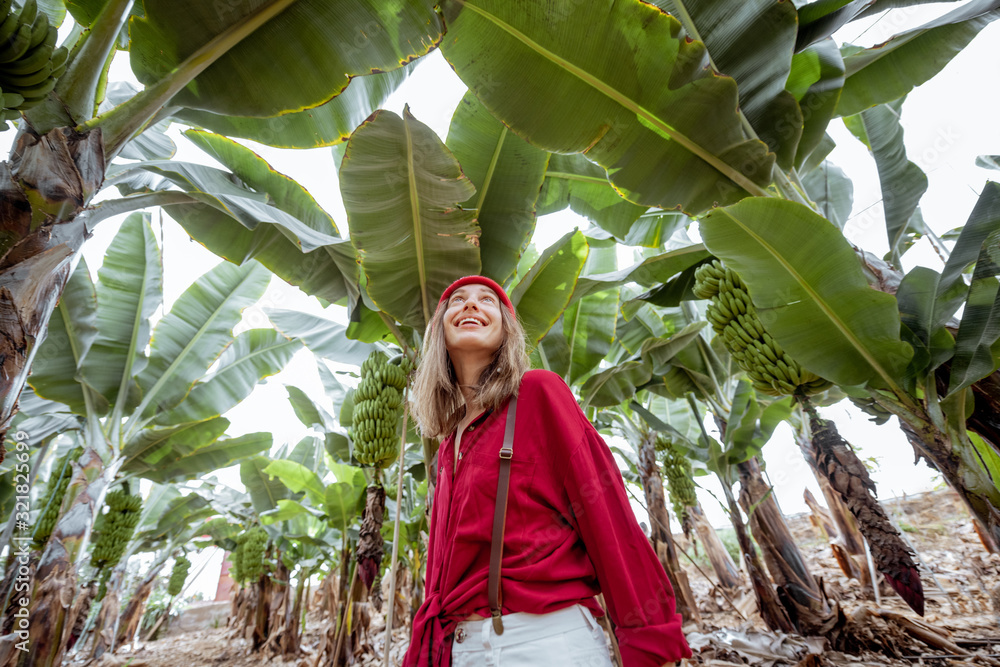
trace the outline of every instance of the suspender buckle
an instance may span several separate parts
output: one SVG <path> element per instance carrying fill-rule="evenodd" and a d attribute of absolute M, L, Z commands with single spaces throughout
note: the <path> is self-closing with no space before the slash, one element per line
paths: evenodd
<path fill-rule="evenodd" d="M 501 611 L 498 609 L 491 610 L 493 628 L 496 635 L 502 635 L 504 631 L 503 624 L 501 618 Z"/>
<path fill-rule="evenodd" d="M 505 446 L 500 449 L 499 454 L 500 459 L 512 459 L 512 447 Z"/>

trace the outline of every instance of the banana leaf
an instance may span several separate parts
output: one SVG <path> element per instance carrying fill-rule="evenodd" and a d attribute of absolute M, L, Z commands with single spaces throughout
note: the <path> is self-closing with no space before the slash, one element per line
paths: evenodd
<path fill-rule="evenodd" d="M 374 345 L 346 338 L 346 327 L 327 319 L 295 310 L 268 308 L 265 312 L 275 327 L 287 337 L 300 340 L 316 356 L 358 366 L 376 349 Z"/>
<path fill-rule="evenodd" d="M 223 414 L 246 398 L 258 383 L 265 378 L 280 372 L 302 346 L 300 341 L 290 339 L 272 329 L 252 329 L 240 333 L 220 356 L 218 366 L 211 375 L 198 380 L 184 400 L 174 408 L 158 416 L 155 420 L 156 424 L 166 425 L 205 420 Z"/>
<path fill-rule="evenodd" d="M 397 69 L 354 77 L 340 94 L 319 106 L 296 112 L 265 118 L 212 113 L 208 111 L 186 108 L 180 110 L 173 115 L 186 124 L 202 127 L 226 136 L 245 138 L 273 147 L 303 149 L 335 145 L 345 142 L 353 131 L 395 91 L 413 70 L 415 62 Z"/>
<path fill-rule="evenodd" d="M 527 273 L 510 292 L 510 297 L 525 331 L 528 347 L 532 349 L 551 327 L 566 308 L 573 296 L 577 281 L 589 253 L 589 248 L 583 234 L 577 230 L 567 234 L 543 252 Z"/>
<path fill-rule="evenodd" d="M 843 170 L 828 161 L 824 161 L 818 168 L 813 170 L 803 177 L 802 181 L 808 196 L 817 206 L 820 214 L 842 230 L 850 216 L 853 206 L 853 183 Z"/>
<path fill-rule="evenodd" d="M 948 390 L 949 397 L 992 373 L 997 367 L 998 355 L 992 350 L 1000 337 L 1000 284 L 996 277 L 1000 272 L 1000 229 L 991 233 L 984 241 L 974 270 L 960 325 L 955 340 L 955 352 L 952 362 Z"/>
<path fill-rule="evenodd" d="M 915 390 L 917 380 L 923 378 L 953 356 L 956 341 L 941 323 L 935 320 L 940 275 L 932 269 L 917 266 L 905 275 L 898 286 L 896 297 L 901 319 L 901 338 L 913 347 L 914 354 L 903 380 Z M 967 292 L 962 282 L 958 287 L 963 295 Z"/>
<path fill-rule="evenodd" d="M 92 412 L 97 416 L 107 411 L 108 406 L 104 398 L 82 383 L 76 377 L 81 364 L 97 335 L 97 296 L 86 262 L 82 257 L 68 281 L 50 321 L 45 339 L 35 355 L 28 381 L 38 396 L 64 404 L 77 414 L 86 415 Z"/>
<path fill-rule="evenodd" d="M 836 111 L 837 115 L 846 116 L 853 115 L 873 106 L 903 97 L 915 87 L 932 78 L 984 28 L 1000 16 L 994 0 L 974 0 L 917 28 L 897 35 L 885 43 L 862 50 L 855 48 L 848 49 L 845 57 L 846 81 Z"/>
<path fill-rule="evenodd" d="M 795 51 L 799 52 L 807 47 L 832 36 L 839 29 L 856 18 L 863 12 L 874 4 L 877 0 L 818 0 L 798 7 L 798 30 L 796 38 Z"/>
<path fill-rule="evenodd" d="M 701 233 L 709 249 L 742 277 L 764 326 L 787 353 L 803 367 L 837 384 L 858 385 L 869 381 L 893 389 L 900 389 L 896 381 L 913 355 L 910 346 L 900 340 L 900 321 L 894 298 L 869 287 L 854 249 L 835 226 L 803 205 L 792 202 L 752 198 L 730 207 L 714 211 L 701 220 Z"/>
<path fill-rule="evenodd" d="M 323 408 L 310 399 L 308 395 L 300 388 L 290 385 L 286 385 L 291 405 L 296 416 L 307 428 L 316 428 L 322 431 L 333 430 L 335 421 L 333 417 Z"/>
<path fill-rule="evenodd" d="M 647 209 L 623 199 L 609 181 L 606 171 L 580 154 L 565 155 L 551 154 L 536 206 L 539 215 L 547 215 L 564 209 L 568 207 L 624 242 L 632 227 Z"/>
<path fill-rule="evenodd" d="M 184 291 L 167 314 L 158 322 L 154 332 L 148 364 L 136 378 L 143 392 L 142 401 L 130 421 L 133 430 L 144 419 L 156 412 L 168 410 L 178 405 L 233 339 L 232 328 L 239 323 L 243 309 L 257 301 L 263 294 L 270 280 L 270 273 L 256 261 L 239 267 L 223 262 L 214 267 Z"/>
<path fill-rule="evenodd" d="M 519 258 L 527 246 L 535 226 L 535 205 L 546 169 L 548 154 L 530 145 L 493 117 L 471 92 L 466 92 L 452 118 L 446 144 L 478 192 L 460 206 L 477 211 L 476 220 L 481 230 L 480 243 L 482 273 L 503 285 L 514 272 Z"/>
<path fill-rule="evenodd" d="M 790 3 L 770 0 L 654 0 L 655 4 L 679 19 L 692 39 L 702 41 L 715 68 L 720 72 L 735 79 L 739 92 L 739 106 L 758 135 L 777 156 L 778 164 L 785 168 L 792 167 L 801 130 L 802 114 L 794 97 L 785 90 L 798 28 L 795 7 Z"/>
<path fill-rule="evenodd" d="M 712 256 L 703 244 L 691 244 L 650 257 L 628 268 L 608 273 L 581 276 L 574 297 L 578 298 L 613 287 L 621 286 L 629 282 L 634 282 L 645 287 L 658 286 L 679 273 Z"/>
<path fill-rule="evenodd" d="M 340 184 L 352 239 L 367 281 L 367 291 L 378 307 L 398 321 L 422 331 L 435 310 L 439 296 L 459 276 L 480 273 L 481 265 L 477 244 L 480 231 L 475 221 L 475 212 L 461 209 L 458 204 L 471 198 L 475 188 L 462 173 L 458 163 L 432 130 L 415 119 L 407 108 L 402 118 L 384 110 L 377 111 L 351 135 L 340 171 Z"/>
<path fill-rule="evenodd" d="M 761 141 L 746 140 L 737 111 L 737 83 L 702 66 L 705 46 L 684 36 L 679 21 L 641 2 L 556 2 L 542 11 L 528 11 L 520 5 L 499 0 L 450 0 L 440 5 L 449 31 L 441 50 L 456 72 L 489 110 L 515 132 L 542 149 L 555 153 L 586 153 L 588 158 L 604 167 L 621 194 L 638 205 L 680 209 L 696 214 L 717 203 L 733 203 L 750 193 L 759 195 L 770 181 L 774 156 Z M 614 30 L 594 29 L 606 25 L 616 26 Z"/>
<path fill-rule="evenodd" d="M 294 493 L 304 492 L 314 507 L 321 507 L 325 498 L 325 486 L 319 476 L 312 470 L 296 462 L 288 460 L 274 460 L 263 470 L 264 474 L 276 477 Z"/>
<path fill-rule="evenodd" d="M 845 67 L 843 57 L 836 42 L 831 38 L 812 45 L 793 56 L 791 70 L 785 87 L 797 98 L 802 115 L 803 124 L 795 161 L 796 168 L 810 171 L 807 160 L 815 164 L 821 163 L 827 153 L 821 151 L 825 140 L 829 140 L 826 130 L 836 111 L 845 80 Z"/>
<path fill-rule="evenodd" d="M 143 0 L 144 17 L 130 20 L 130 53 L 133 72 L 141 84 L 153 84 L 197 52 L 222 55 L 171 100 L 172 105 L 206 110 L 225 115 L 269 117 L 319 106 L 342 92 L 352 77 L 397 68 L 426 53 L 439 41 L 443 28 L 430 0 L 364 0 L 350 3 L 309 0 L 295 2 L 228 0 L 224 3 L 211 3 L 200 0 Z M 282 6 L 287 7 L 262 27 L 232 45 L 225 38 L 251 16 Z"/>
<path fill-rule="evenodd" d="M 650 369 L 644 362 L 637 360 L 630 360 L 595 374 L 588 378 L 580 390 L 582 399 L 581 403 L 584 408 L 593 407 L 608 407 L 618 405 L 634 396 L 638 388 L 647 383 L 651 377 Z"/>
<path fill-rule="evenodd" d="M 889 251 L 885 258 L 896 266 L 901 266 L 901 255 L 907 240 L 907 232 L 911 228 L 910 221 L 916 212 L 919 201 L 927 189 L 927 177 L 917 165 L 907 159 L 903 136 L 903 130 L 900 120 L 903 98 L 884 105 L 880 105 L 862 112 L 861 117 L 868 143 L 876 162 L 882 193 L 882 199 Z"/>
<path fill-rule="evenodd" d="M 273 462 L 269 456 L 250 456 L 240 462 L 240 478 L 250 496 L 254 510 L 260 515 L 277 507 L 280 500 L 287 498 L 291 495 L 291 491 L 281 480 L 264 473 L 264 470 Z"/>
<path fill-rule="evenodd" d="M 162 260 L 150 224 L 149 214 L 135 213 L 124 221 L 108 249 L 102 266 L 98 273 L 97 294 L 97 334 L 80 367 L 81 378 L 111 404 L 120 403 L 119 416 L 128 407 L 138 403 L 137 392 L 128 390 L 134 383 L 131 378 L 145 367 L 147 360 L 144 351 L 150 339 L 149 319 L 162 303 Z"/>

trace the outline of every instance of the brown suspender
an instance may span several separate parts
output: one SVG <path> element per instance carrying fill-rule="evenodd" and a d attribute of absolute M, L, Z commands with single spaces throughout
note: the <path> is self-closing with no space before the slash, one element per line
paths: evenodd
<path fill-rule="evenodd" d="M 503 634 L 503 626 L 501 618 L 501 607 L 500 574 L 506 510 L 516 415 L 517 396 L 513 396 L 510 400 L 507 415 L 503 443 L 499 453 L 500 461 L 497 494 L 491 546 L 488 586 L 488 595 L 494 631 L 498 635 Z"/>

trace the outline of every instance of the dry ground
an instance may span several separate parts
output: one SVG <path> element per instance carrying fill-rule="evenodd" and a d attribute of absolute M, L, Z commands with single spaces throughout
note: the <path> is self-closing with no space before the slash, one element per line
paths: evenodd
<path fill-rule="evenodd" d="M 767 632 L 754 611 L 754 602 L 749 589 L 731 597 L 732 605 L 689 562 L 686 566 L 704 619 L 700 628 L 690 624 L 685 627 L 696 656 L 685 664 L 718 667 L 741 665 L 799 665 L 806 667 L 829 665 L 984 665 L 1000 655 L 1000 583 L 1000 556 L 987 554 L 979 542 L 967 513 L 953 494 L 945 491 L 886 502 L 888 510 L 920 556 L 927 612 L 923 620 L 948 635 L 950 641 L 975 655 L 968 657 L 935 657 L 953 654 L 931 649 L 894 627 L 875 620 L 870 625 L 873 639 L 886 645 L 886 652 L 864 651 L 854 656 L 827 650 L 823 640 L 779 635 Z M 306 667 L 312 665 L 322 622 L 315 614 L 309 614 L 303 644 L 304 654 L 292 660 L 283 660 L 249 653 L 245 643 L 225 628 L 207 629 L 147 643 L 132 651 L 126 649 L 104 658 L 98 666 L 165 667 L 256 667 L 260 665 Z M 829 595 L 850 616 L 863 607 L 876 608 L 876 604 L 857 582 L 842 575 L 823 536 L 812 527 L 807 516 L 797 516 L 789 521 L 815 576 L 822 577 Z M 354 647 L 358 665 L 381 665 L 384 642 L 384 620 L 375 615 L 370 632 Z M 883 586 L 880 607 L 916 619 L 899 597 Z M 395 630 L 390 656 L 392 665 L 399 665 L 408 637 L 405 626 Z"/>

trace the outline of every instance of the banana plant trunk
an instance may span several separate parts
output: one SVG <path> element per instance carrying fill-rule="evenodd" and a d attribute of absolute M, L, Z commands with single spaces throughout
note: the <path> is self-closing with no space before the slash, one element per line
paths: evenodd
<path fill-rule="evenodd" d="M 687 508 L 689 519 L 709 559 L 718 580 L 719 585 L 725 588 L 734 589 L 739 587 L 742 583 L 739 571 L 715 530 L 706 517 L 700 503 Z"/>
<path fill-rule="evenodd" d="M 44 339 L 49 319 L 68 280 L 73 259 L 88 235 L 81 214 L 103 182 L 105 171 L 103 143 L 99 129 L 82 135 L 70 128 L 57 128 L 40 137 L 29 128 L 19 133 L 8 162 L 0 162 L 0 361 L 0 438 L 8 430 L 36 350 Z M 0 461 L 4 455 L 0 444 Z"/>
<path fill-rule="evenodd" d="M 738 464 L 741 486 L 740 503 L 749 518 L 752 532 L 763 553 L 763 557 L 772 578 L 777 586 L 779 598 L 787 610 L 798 631 L 805 635 L 825 635 L 838 626 L 838 610 L 831 607 L 817 581 L 809 571 L 804 558 L 800 552 L 774 497 L 772 488 L 764 481 L 758 461 L 755 457 Z"/>
<path fill-rule="evenodd" d="M 740 509 L 727 481 L 723 479 L 722 484 L 726 496 L 730 519 L 736 533 L 737 539 L 748 575 L 755 594 L 759 613 L 766 626 L 773 631 L 794 632 L 795 629 L 787 612 L 779 601 L 774 588 L 765 571 L 756 548 L 750 538 L 742 519 Z"/>
<path fill-rule="evenodd" d="M 701 619 L 686 573 L 681 569 L 670 529 L 670 519 L 667 511 L 662 477 L 659 470 L 654 443 L 655 433 L 651 432 L 643 437 L 640 447 L 638 471 L 641 479 L 650 520 L 650 533 L 655 553 L 657 554 L 675 592 L 677 610 L 685 620 L 693 620 L 700 625 Z"/>
<path fill-rule="evenodd" d="M 132 642 L 136 635 L 142 618 L 146 603 L 151 593 L 157 577 L 165 565 L 165 560 L 150 569 L 148 573 L 135 589 L 119 619 L 117 641 L 120 646 Z M 169 605 L 164 614 L 169 614 Z"/>

